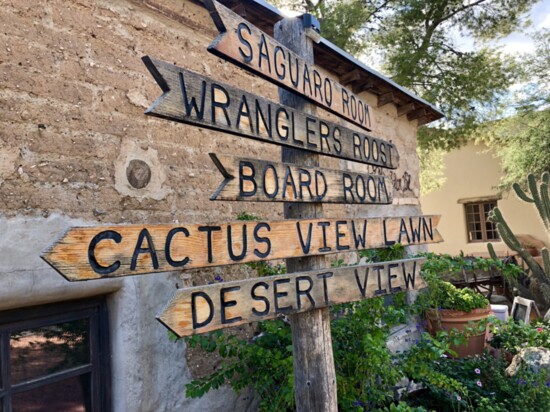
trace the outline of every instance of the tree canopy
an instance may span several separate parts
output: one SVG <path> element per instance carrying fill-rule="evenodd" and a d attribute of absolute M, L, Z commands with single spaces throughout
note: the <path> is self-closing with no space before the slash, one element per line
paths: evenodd
<path fill-rule="evenodd" d="M 381 55 L 383 69 L 393 80 L 441 108 L 446 115 L 446 121 L 442 123 L 444 132 L 435 134 L 426 132 L 420 134 L 421 145 L 448 149 L 458 146 L 467 138 L 468 131 L 481 122 L 494 118 L 501 108 L 501 103 L 511 85 L 519 79 L 520 71 L 517 65 L 498 50 L 484 46 L 483 42 L 507 35 L 525 24 L 525 14 L 537 0 L 343 0 L 276 0 L 277 5 L 312 13 L 320 20 L 322 35 L 343 49 L 359 57 L 361 53 Z M 463 51 L 457 41 L 460 34 L 468 36 L 481 44 L 475 51 Z"/>

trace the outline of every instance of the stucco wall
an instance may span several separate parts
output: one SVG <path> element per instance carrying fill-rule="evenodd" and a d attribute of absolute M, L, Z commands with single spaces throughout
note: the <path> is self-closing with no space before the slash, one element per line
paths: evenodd
<path fill-rule="evenodd" d="M 499 161 L 495 154 L 482 144 L 477 145 L 471 142 L 467 145 L 444 155 L 444 162 L 446 181 L 442 188 L 437 191 L 421 197 L 422 209 L 424 213 L 440 213 L 442 217 L 439 227 L 445 242 L 428 246 L 430 250 L 439 253 L 458 254 L 461 250 L 466 254 L 487 255 L 487 247 L 485 242 L 477 243 L 468 243 L 464 207 L 458 200 L 463 199 L 480 197 L 495 196 L 499 193 L 497 189 L 502 173 Z M 496 202 L 515 234 L 529 234 L 547 243 L 549 240 L 534 206 L 521 201 L 516 196 L 514 192 L 502 193 L 502 198 Z M 506 245 L 501 241 L 493 243 L 498 253 L 505 254 L 507 250 Z"/>
<path fill-rule="evenodd" d="M 184 386 L 192 378 L 185 360 L 185 345 L 168 342 L 166 329 L 154 319 L 178 285 L 204 284 L 222 272 L 227 280 L 254 275 L 238 268 L 195 271 L 151 275 L 70 284 L 38 258 L 41 253 L 73 225 L 149 223 L 203 223 L 234 220 L 240 212 L 254 213 L 267 219 L 283 218 L 281 204 L 208 201 L 222 179 L 208 156 L 209 151 L 265 159 L 280 159 L 280 147 L 144 116 L 143 111 L 162 93 L 140 59 L 147 54 L 272 99 L 277 100 L 277 88 L 209 54 L 205 48 L 218 34 L 206 10 L 193 2 L 174 0 L 143 1 L 115 0 L 15 0 L 2 2 L 0 13 L 0 232 L 0 310 L 99 295 L 108 295 L 112 348 L 112 394 L 114 411 L 245 410 L 251 402 L 247 393 L 238 398 L 226 387 L 199 400 L 184 399 Z M 394 207 L 327 206 L 326 216 L 388 216 L 420 213 L 418 202 L 418 162 L 416 156 L 416 122 L 406 121 L 406 116 L 398 117 L 395 106 L 391 104 L 373 110 L 374 135 L 393 141 L 401 154 L 401 166 L 397 171 L 375 170 L 393 179 L 396 199 Z M 151 182 L 140 190 L 131 186 L 126 173 L 132 160 L 144 161 L 151 170 Z M 366 171 L 374 169 L 334 159 L 322 158 L 322 166 Z M 364 99 L 376 108 L 376 96 L 364 94 Z M 319 109 L 318 115 L 336 120 Z"/>

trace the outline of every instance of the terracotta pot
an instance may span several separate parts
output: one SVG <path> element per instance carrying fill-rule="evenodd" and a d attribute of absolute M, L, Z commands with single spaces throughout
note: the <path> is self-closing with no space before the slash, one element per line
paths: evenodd
<path fill-rule="evenodd" d="M 463 332 L 468 326 L 477 327 L 478 323 L 489 316 L 490 312 L 490 305 L 486 308 L 480 309 L 475 309 L 470 312 L 466 312 L 447 309 L 436 310 L 432 309 L 427 312 L 428 330 L 433 336 L 437 332 L 442 330 L 451 331 L 451 329 L 456 329 Z M 451 345 L 451 349 L 456 352 L 458 358 L 482 354 L 486 344 L 486 338 L 487 328 L 485 331 L 468 337 L 466 342 L 460 346 Z"/>

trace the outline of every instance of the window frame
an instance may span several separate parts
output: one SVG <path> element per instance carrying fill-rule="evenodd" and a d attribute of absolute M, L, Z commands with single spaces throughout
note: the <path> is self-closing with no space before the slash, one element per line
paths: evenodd
<path fill-rule="evenodd" d="M 74 301 L 68 301 L 59 303 L 15 309 L 0 312 L 0 409 L 5 412 L 12 412 L 12 396 L 42 386 L 87 373 L 91 374 L 90 382 L 91 388 L 91 412 L 111 412 L 111 386 L 109 334 L 108 314 L 106 301 L 104 297 Z M 10 333 L 17 331 L 38 328 L 66 322 L 69 322 L 85 318 L 89 319 L 90 347 L 90 363 L 82 365 L 44 376 L 26 379 L 25 381 L 16 383 L 11 382 L 10 367 Z"/>
<path fill-rule="evenodd" d="M 494 198 L 488 198 L 486 199 L 478 199 L 470 201 L 458 201 L 463 204 L 466 234 L 466 239 L 467 243 L 501 242 L 500 235 L 495 227 L 494 229 L 497 235 L 497 239 L 489 239 L 487 235 L 487 231 L 486 224 L 490 223 L 494 225 L 492 222 L 488 222 L 485 217 L 485 213 L 484 206 L 487 204 L 494 204 L 494 208 L 498 206 L 497 201 L 500 199 Z M 473 205 L 477 205 L 480 209 L 480 213 L 479 213 L 481 229 L 482 239 L 470 239 L 470 222 L 468 216 L 468 207 L 475 206 Z"/>

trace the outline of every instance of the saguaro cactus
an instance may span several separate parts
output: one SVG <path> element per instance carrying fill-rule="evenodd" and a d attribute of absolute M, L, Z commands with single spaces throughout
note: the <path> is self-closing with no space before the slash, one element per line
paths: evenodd
<path fill-rule="evenodd" d="M 547 248 L 542 249 L 541 253 L 543 261 L 542 268 L 537 262 L 525 249 L 511 230 L 498 207 L 493 209 L 489 219 L 496 224 L 499 233 L 505 244 L 520 255 L 530 269 L 544 299 L 544 304 L 546 307 L 550 306 L 550 256 Z M 521 187 L 518 183 L 513 184 L 513 188 L 520 199 L 528 203 L 534 203 L 538 212 L 547 231 L 550 233 L 550 207 L 549 186 L 550 174 L 546 172 L 542 175 L 540 185 L 537 181 L 534 175 L 530 174 L 527 179 L 529 196 Z M 493 258 L 497 258 L 492 244 L 488 244 L 489 252 Z"/>

